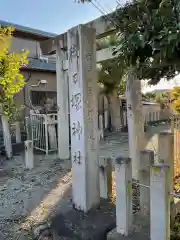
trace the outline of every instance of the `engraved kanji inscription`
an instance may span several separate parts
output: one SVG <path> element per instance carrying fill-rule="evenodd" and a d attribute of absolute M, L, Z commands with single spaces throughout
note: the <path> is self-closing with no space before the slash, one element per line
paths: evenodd
<path fill-rule="evenodd" d="M 79 74 L 75 73 L 73 75 L 73 82 L 75 85 L 78 81 L 78 75 Z"/>
<path fill-rule="evenodd" d="M 91 96 L 92 96 L 92 87 L 88 87 L 88 95 Z"/>
<path fill-rule="evenodd" d="M 81 160 L 82 158 L 81 153 L 82 152 L 78 151 L 74 153 L 73 156 L 73 162 L 79 165 L 82 163 Z"/>
<path fill-rule="evenodd" d="M 73 136 L 77 135 L 79 140 L 80 140 L 82 132 L 82 127 L 79 121 L 77 123 L 73 123 L 72 126 L 72 135 L 75 135 Z"/>
<path fill-rule="evenodd" d="M 92 116 L 93 110 L 92 108 L 88 108 L 87 113 L 87 118 L 89 121 L 92 120 Z"/>
<path fill-rule="evenodd" d="M 88 72 L 92 71 L 92 55 L 89 51 L 85 56 L 85 61 L 86 59 L 87 63 Z"/>
<path fill-rule="evenodd" d="M 81 110 L 81 95 L 82 94 L 78 93 L 74 95 L 72 95 L 71 102 L 71 107 L 76 109 L 78 111 L 80 108 Z"/>
<path fill-rule="evenodd" d="M 70 47 L 69 52 L 69 60 L 72 60 L 72 57 L 77 56 L 78 50 L 77 51 L 77 46 L 74 44 Z"/>
<path fill-rule="evenodd" d="M 132 105 L 130 104 L 128 104 L 128 109 L 131 110 L 132 110 Z"/>

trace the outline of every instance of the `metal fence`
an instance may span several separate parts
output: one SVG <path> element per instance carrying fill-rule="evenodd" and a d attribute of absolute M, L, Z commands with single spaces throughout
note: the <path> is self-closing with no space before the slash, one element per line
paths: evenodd
<path fill-rule="evenodd" d="M 156 122 L 161 120 L 160 115 L 160 111 L 156 111 L 152 112 L 149 112 L 145 114 L 144 113 L 144 117 L 145 125 L 148 125 L 149 123 Z M 122 122 L 123 128 L 127 127 L 128 123 L 127 122 L 127 111 L 123 111 L 123 120 Z"/>
<path fill-rule="evenodd" d="M 35 149 L 45 152 L 47 155 L 49 152 L 56 151 L 58 147 L 57 128 L 57 114 L 31 114 L 31 116 L 27 118 L 26 119 L 27 138 L 33 141 L 33 145 Z"/>

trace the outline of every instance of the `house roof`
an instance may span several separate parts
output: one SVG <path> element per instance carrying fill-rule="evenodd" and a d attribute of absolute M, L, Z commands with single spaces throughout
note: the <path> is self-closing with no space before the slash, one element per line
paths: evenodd
<path fill-rule="evenodd" d="M 57 34 L 52 33 L 43 31 L 36 29 L 20 25 L 12 23 L 6 21 L 0 20 L 0 25 L 3 27 L 14 27 L 16 32 L 18 32 L 30 35 L 36 37 L 43 38 L 41 39 L 46 38 L 51 38 L 57 36 Z"/>
<path fill-rule="evenodd" d="M 48 61 L 50 62 L 45 61 L 41 59 L 37 59 L 29 58 L 29 62 L 27 66 L 21 68 L 24 70 L 27 70 L 42 71 L 54 72 L 55 74 L 56 70 L 56 63 L 54 62 Z"/>

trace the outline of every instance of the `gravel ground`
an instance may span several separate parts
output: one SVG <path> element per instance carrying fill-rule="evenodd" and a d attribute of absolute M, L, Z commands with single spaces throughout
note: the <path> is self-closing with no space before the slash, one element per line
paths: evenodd
<path fill-rule="evenodd" d="M 48 214 L 53 213 L 54 208 L 58 202 L 63 196 L 66 191 L 71 185 L 71 174 L 69 171 L 69 163 L 64 161 L 57 160 L 57 158 L 52 156 L 48 159 L 44 158 L 41 156 L 36 156 L 36 168 L 30 172 L 24 168 L 23 157 L 17 157 L 12 160 L 7 162 L 3 168 L 6 173 L 3 181 L 3 177 L 1 177 L 0 192 L 0 229 L 7 239 L 16 239 L 23 231 L 31 229 L 33 225 L 35 225 L 44 220 Z"/>
<path fill-rule="evenodd" d="M 30 171 L 26 170 L 24 164 L 24 156 L 18 156 L 11 160 L 4 163 L 0 168 L 0 231 L 5 235 L 5 239 L 9 240 L 11 239 L 15 240 L 17 239 L 24 240 L 33 239 L 31 234 L 29 234 L 34 226 L 37 225 L 46 220 L 47 216 L 52 215 L 56 212 L 61 211 L 68 211 L 71 207 L 71 182 L 70 161 L 62 161 L 58 160 L 56 155 L 51 155 L 47 157 L 36 155 L 35 160 L 36 165 L 34 169 Z M 127 134 L 116 135 L 107 137 L 105 141 L 100 143 L 100 156 L 112 156 L 114 157 L 122 155 L 128 156 L 128 141 Z M 167 129 L 166 124 L 158 127 L 152 127 L 145 136 L 147 136 L 148 148 L 154 149 L 154 145 L 150 139 L 157 132 Z M 21 236 L 26 235 L 26 238 Z"/>

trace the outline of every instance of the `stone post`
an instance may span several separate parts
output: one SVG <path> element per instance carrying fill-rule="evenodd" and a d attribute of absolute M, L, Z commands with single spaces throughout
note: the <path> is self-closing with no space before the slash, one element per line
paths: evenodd
<path fill-rule="evenodd" d="M 170 170 L 168 165 L 163 164 L 158 166 L 153 166 L 151 169 L 151 176 L 150 180 L 151 184 L 150 193 L 150 231 L 151 239 L 154 240 L 158 240 L 162 239 L 165 240 L 169 240 L 170 238 L 170 194 L 169 196 L 170 186 L 169 182 L 170 178 Z"/>
<path fill-rule="evenodd" d="M 99 172 L 100 190 L 100 197 L 104 199 L 109 199 L 112 195 L 112 163 L 111 158 L 104 157 L 100 157 L 99 160 Z"/>
<path fill-rule="evenodd" d="M 140 186 L 140 209 L 143 216 L 145 216 L 149 217 L 150 211 L 150 169 L 151 167 L 154 163 L 154 152 L 149 150 L 145 150 L 140 152 L 140 164 L 139 181 L 141 185 Z M 143 185 L 145 186 L 142 186 Z"/>
<path fill-rule="evenodd" d="M 58 113 L 57 111 L 58 117 L 58 155 L 60 159 L 69 159 L 70 154 L 69 147 L 69 108 L 68 87 L 68 77 L 67 73 L 63 68 L 63 61 L 66 60 L 66 56 L 64 48 L 64 43 L 62 40 L 57 42 L 56 51 L 56 69 L 57 89 L 57 101 Z"/>
<path fill-rule="evenodd" d="M 100 201 L 99 172 L 99 156 L 98 149 L 99 151 L 98 130 L 98 102 L 97 91 L 98 89 L 96 79 L 96 34 L 94 29 L 81 25 L 72 29 L 67 32 L 68 45 L 69 81 L 70 109 L 71 144 L 72 174 L 72 190 L 74 207 L 85 212 L 86 212 L 94 206 L 98 205 Z"/>
<path fill-rule="evenodd" d="M 116 181 L 116 217 L 117 233 L 127 236 L 129 235 L 132 225 L 132 176 L 132 172 L 131 159 L 122 157 L 120 157 L 116 159 L 115 167 Z"/>
<path fill-rule="evenodd" d="M 50 149 L 53 150 L 53 149 L 56 150 L 57 148 L 57 139 L 55 125 L 55 119 L 51 119 L 49 116 L 47 119 L 48 129 L 48 133 L 49 141 Z"/>
<path fill-rule="evenodd" d="M 109 97 L 110 102 L 111 116 L 111 121 L 112 129 L 115 131 L 119 132 L 121 129 L 122 121 L 121 123 L 120 107 L 120 100 L 118 95 L 116 91 L 114 91 Z"/>
<path fill-rule="evenodd" d="M 103 121 L 103 117 L 101 113 L 99 116 L 99 133 L 100 137 L 99 135 L 99 140 L 103 140 L 104 138 L 104 134 Z"/>
<path fill-rule="evenodd" d="M 21 141 L 21 133 L 20 126 L 20 122 L 15 122 L 15 129 L 16 133 L 15 131 L 16 137 L 16 143 L 20 143 Z"/>
<path fill-rule="evenodd" d="M 170 132 L 161 132 L 158 137 L 159 138 L 158 145 L 158 151 L 159 163 L 168 164 L 170 168 L 170 176 L 171 188 L 171 192 L 175 191 L 174 190 L 174 184 L 173 180 L 174 174 L 174 137 L 172 133 Z"/>
<path fill-rule="evenodd" d="M 104 119 L 105 129 L 109 128 L 108 127 L 108 120 L 109 122 L 108 115 L 108 110 L 105 110 L 104 113 Z"/>
<path fill-rule="evenodd" d="M 104 96 L 104 127 L 106 130 L 109 126 L 109 104 L 106 96 Z"/>
<path fill-rule="evenodd" d="M 132 175 L 135 180 L 139 180 L 139 175 L 138 177 L 139 172 L 140 156 L 140 150 L 144 149 L 143 143 L 144 145 L 144 124 L 142 106 L 142 102 L 141 85 L 140 80 L 136 79 L 133 75 L 130 74 L 126 76 L 126 90 L 127 110 L 128 131 L 129 141 L 129 153 L 132 160 Z"/>
<path fill-rule="evenodd" d="M 10 159 L 12 156 L 12 149 L 11 136 L 10 131 L 9 124 L 8 120 L 6 116 L 2 115 L 1 117 L 2 121 L 3 135 L 4 140 L 4 144 L 7 156 Z"/>
<path fill-rule="evenodd" d="M 33 144 L 31 140 L 26 140 L 25 143 L 25 165 L 27 169 L 32 169 L 34 166 L 34 161 L 33 148 Z"/>

